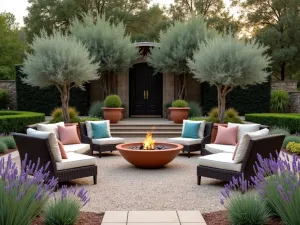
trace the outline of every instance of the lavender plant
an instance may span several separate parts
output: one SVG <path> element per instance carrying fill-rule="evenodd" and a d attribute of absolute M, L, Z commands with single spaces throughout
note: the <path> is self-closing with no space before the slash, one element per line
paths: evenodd
<path fill-rule="evenodd" d="M 75 224 L 78 219 L 80 210 L 84 205 L 86 205 L 89 200 L 87 196 L 87 192 L 83 188 L 79 190 L 76 187 L 68 189 L 66 186 L 62 186 L 61 196 L 58 199 L 55 195 L 53 200 L 48 202 L 45 208 L 44 212 L 45 224 L 48 225 L 71 225 Z"/>
<path fill-rule="evenodd" d="M 221 193 L 222 194 L 221 203 L 232 200 L 232 190 L 241 190 L 245 192 L 253 187 L 258 191 L 260 198 L 264 201 L 271 212 L 281 218 L 284 224 L 289 225 L 296 225 L 300 224 L 300 218 L 297 213 L 300 211 L 300 161 L 298 157 L 294 154 L 292 161 L 287 154 L 283 154 L 283 157 L 278 157 L 278 159 L 271 157 L 267 159 L 264 159 L 258 154 L 258 161 L 255 165 L 256 176 L 250 178 L 253 184 L 253 185 L 242 177 L 238 180 L 234 178 L 232 182 L 225 186 Z"/>
<path fill-rule="evenodd" d="M 41 168 L 39 160 L 36 164 L 29 161 L 27 164 L 27 155 L 22 163 L 21 170 L 19 171 L 15 163 L 12 162 L 11 155 L 9 155 L 6 163 L 3 157 L 0 161 L 0 193 L 1 191 L 0 200 L 0 224 L 11 225 L 30 225 L 33 219 L 38 215 L 48 199 L 53 192 L 58 182 L 57 179 L 53 178 L 49 179 L 49 171 L 47 172 L 49 164 Z"/>

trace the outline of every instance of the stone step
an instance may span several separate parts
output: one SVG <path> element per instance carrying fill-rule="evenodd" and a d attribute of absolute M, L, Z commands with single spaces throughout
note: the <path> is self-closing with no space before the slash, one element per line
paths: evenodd
<path fill-rule="evenodd" d="M 115 137 L 139 137 L 144 138 L 146 134 L 146 132 L 144 131 L 111 131 L 111 135 Z M 173 137 L 177 137 L 181 136 L 181 131 L 154 131 L 153 133 L 152 131 L 153 138 L 158 137 L 168 138 Z"/>

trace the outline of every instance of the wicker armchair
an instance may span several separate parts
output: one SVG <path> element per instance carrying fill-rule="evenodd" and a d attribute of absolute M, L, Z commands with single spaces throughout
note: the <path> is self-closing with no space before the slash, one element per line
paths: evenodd
<path fill-rule="evenodd" d="M 257 159 L 257 155 L 260 154 L 264 158 L 270 158 L 270 154 L 275 158 L 277 158 L 277 151 L 280 152 L 281 148 L 285 135 L 268 135 L 267 137 L 263 137 L 251 139 L 247 149 L 245 158 L 241 165 L 235 164 L 232 162 L 228 163 L 227 165 L 235 167 L 237 166 L 241 166 L 240 171 L 235 171 L 231 169 L 222 169 L 214 167 L 212 164 L 208 166 L 198 165 L 197 168 L 197 182 L 200 186 L 202 176 L 221 180 L 226 181 L 231 181 L 233 177 L 240 177 L 243 173 L 245 177 L 248 180 L 251 176 L 255 175 L 254 166 Z M 206 156 L 202 156 L 205 157 L 215 156 L 217 155 L 221 156 L 221 154 L 229 155 L 231 159 L 233 154 L 227 153 L 216 153 L 218 154 L 213 154 Z"/>
<path fill-rule="evenodd" d="M 187 141 L 181 140 L 183 138 L 169 138 L 168 141 L 170 142 L 174 142 L 180 144 L 184 146 L 183 151 L 183 153 L 186 152 L 188 153 L 188 158 L 190 158 L 190 153 L 193 152 L 198 151 L 201 153 L 202 151 L 205 147 L 205 145 L 210 143 L 211 139 L 211 135 L 213 127 L 213 123 L 209 122 L 205 122 L 204 138 L 201 140 L 199 140 L 199 143 L 191 144 L 185 142 Z M 194 141 L 193 139 L 192 141 Z"/>
<path fill-rule="evenodd" d="M 42 138 L 32 137 L 24 134 L 14 133 L 13 136 L 15 140 L 20 157 L 22 162 L 25 158 L 26 153 L 27 155 L 27 160 L 31 160 L 34 163 L 40 160 L 40 165 L 44 165 L 50 162 L 48 170 L 50 173 L 50 177 L 54 176 L 54 177 L 58 178 L 58 182 L 68 181 L 74 179 L 86 177 L 93 176 L 93 180 L 94 184 L 97 184 L 97 165 L 92 165 L 58 170 L 57 165 L 55 161 L 52 153 L 50 149 L 48 138 Z M 87 154 L 90 154 L 90 151 L 88 151 Z M 94 157 L 89 156 L 90 159 Z"/>

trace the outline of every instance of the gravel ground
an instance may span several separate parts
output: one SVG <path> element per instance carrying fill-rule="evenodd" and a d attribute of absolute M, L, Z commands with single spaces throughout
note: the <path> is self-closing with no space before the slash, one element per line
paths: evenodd
<path fill-rule="evenodd" d="M 78 179 L 72 182 L 83 186 L 89 191 L 90 201 L 83 209 L 83 211 L 100 212 L 112 210 L 120 211 L 121 210 L 199 210 L 204 213 L 213 211 L 224 210 L 223 206 L 219 203 L 220 191 L 224 184 L 224 182 L 202 177 L 202 185 L 198 186 L 196 182 L 196 161 L 199 155 L 195 153 L 190 159 L 185 155 L 180 155 L 172 162 L 164 168 L 152 170 L 136 168 L 123 159 L 117 152 L 106 154 L 101 158 L 97 158 L 98 172 L 98 185 L 92 185 L 92 178 L 88 178 Z M 18 157 L 13 161 L 19 161 Z"/>

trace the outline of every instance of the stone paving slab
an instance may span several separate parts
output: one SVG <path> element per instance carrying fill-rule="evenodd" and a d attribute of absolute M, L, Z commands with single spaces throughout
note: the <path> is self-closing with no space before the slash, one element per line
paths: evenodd
<path fill-rule="evenodd" d="M 106 211 L 101 225 L 159 225 L 207 225 L 199 211 Z"/>

